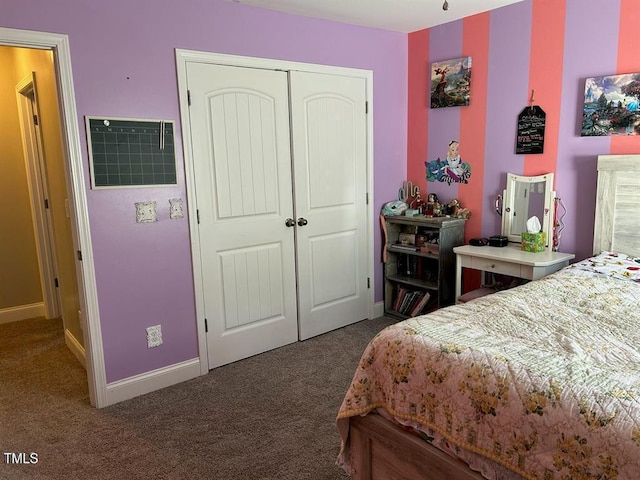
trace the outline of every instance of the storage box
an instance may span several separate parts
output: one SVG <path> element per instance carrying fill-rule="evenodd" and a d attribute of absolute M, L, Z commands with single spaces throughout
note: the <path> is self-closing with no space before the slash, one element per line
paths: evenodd
<path fill-rule="evenodd" d="M 521 233 L 521 250 L 529 252 L 544 252 L 546 249 L 546 232 L 540 232 L 536 233 Z"/>
<path fill-rule="evenodd" d="M 498 247 L 506 247 L 508 244 L 508 237 L 506 236 L 490 236 L 488 240 L 488 242 L 489 246 Z"/>

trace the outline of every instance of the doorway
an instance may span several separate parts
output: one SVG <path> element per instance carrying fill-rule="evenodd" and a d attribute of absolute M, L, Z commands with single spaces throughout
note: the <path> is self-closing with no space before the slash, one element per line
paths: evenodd
<path fill-rule="evenodd" d="M 57 216 L 70 224 L 67 242 L 63 241 L 57 243 L 72 245 L 68 250 L 73 258 L 71 262 L 75 277 L 75 289 L 78 309 L 66 316 L 70 318 L 75 313 L 78 327 L 73 337 L 77 343 L 76 347 L 86 363 L 86 368 L 90 400 L 92 406 L 101 407 L 107 405 L 106 384 L 97 302 L 97 295 L 91 242 L 89 230 L 82 157 L 80 151 L 80 136 L 78 128 L 68 39 L 67 35 L 18 30 L 0 27 L 0 47 L 14 47 L 38 51 L 43 50 L 51 53 L 51 64 L 56 86 L 53 96 L 59 107 L 55 114 L 60 125 L 58 136 L 61 154 L 61 163 L 58 172 L 63 188 L 51 185 L 51 192 L 68 192 L 62 200 L 62 215 Z M 16 103 L 15 82 L 11 94 Z"/>
<path fill-rule="evenodd" d="M 3 295 L 1 308 L 24 312 L 27 316 L 18 316 L 18 320 L 31 318 L 30 310 L 22 307 L 26 297 L 28 305 L 43 305 L 43 317 L 52 321 L 61 320 L 64 343 L 82 365 L 86 365 L 84 343 L 80 318 L 80 308 L 71 224 L 67 207 L 68 199 L 63 151 L 61 144 L 60 112 L 57 101 L 57 91 L 52 50 L 2 46 L 0 50 L 1 68 L 7 73 L 2 83 L 3 139 L 2 146 L 4 162 L 1 168 L 3 187 L 2 203 L 12 207 L 3 209 L 3 223 L 13 234 L 11 239 L 3 236 L 0 246 L 4 251 L 13 252 L 16 261 L 5 263 L 2 274 Z M 14 284 L 15 288 L 4 288 L 8 284 Z M 32 273 L 39 277 L 35 282 Z"/>

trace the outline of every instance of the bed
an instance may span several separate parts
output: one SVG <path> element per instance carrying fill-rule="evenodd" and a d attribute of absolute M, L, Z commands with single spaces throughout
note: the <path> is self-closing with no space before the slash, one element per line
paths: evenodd
<path fill-rule="evenodd" d="M 640 156 L 599 156 L 593 256 L 546 277 L 518 287 L 394 324 L 380 332 L 365 349 L 337 416 L 337 424 L 343 441 L 338 463 L 355 479 L 540 480 L 607 479 L 640 479 L 640 328 L 640 214 Z"/>

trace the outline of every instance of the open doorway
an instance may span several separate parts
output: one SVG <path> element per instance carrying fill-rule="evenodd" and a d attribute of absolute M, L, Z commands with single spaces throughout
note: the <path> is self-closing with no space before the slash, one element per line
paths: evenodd
<path fill-rule="evenodd" d="M 86 366 L 78 283 L 76 274 L 75 255 L 66 184 L 65 157 L 61 142 L 60 112 L 57 100 L 57 87 L 52 50 L 0 46 L 0 68 L 5 73 L 0 83 L 0 96 L 2 129 L 0 147 L 3 161 L 0 166 L 1 202 L 0 217 L 9 235 L 0 235 L 0 248 L 11 255 L 4 256 L 0 286 L 4 293 L 0 299 L 0 322 L 24 320 L 42 316 L 49 320 L 61 322 L 64 342 L 82 365 Z"/>
<path fill-rule="evenodd" d="M 35 71 L 37 80 L 41 120 L 48 189 L 48 198 L 42 200 L 51 208 L 54 240 L 55 276 L 60 286 L 65 285 L 58 293 L 59 311 L 64 320 L 65 343 L 86 368 L 90 401 L 96 407 L 106 406 L 106 383 L 93 260 L 84 179 L 85 179 L 72 78 L 68 38 L 64 35 L 0 28 L 0 48 L 5 48 L 5 56 L 14 56 L 10 71 L 3 65 L 3 79 L 8 77 L 4 72 L 12 71 L 9 85 L 2 84 L 2 95 L 10 98 L 17 113 L 21 87 L 28 94 L 28 74 Z M 37 255 L 18 255 L 11 251 L 12 262 L 20 264 L 20 260 L 28 259 L 13 277 L 20 280 L 30 272 L 32 280 L 25 290 L 22 285 L 13 286 L 12 294 L 18 295 L 11 302 L 36 310 L 40 304 L 43 317 L 47 314 L 44 306 Z M 30 205 L 25 209 L 25 203 L 18 202 L 16 192 L 5 195 L 4 190 L 2 201 L 5 211 L 15 215 L 18 222 L 31 228 L 30 245 L 36 244 Z M 17 140 L 22 164 L 23 186 L 26 173 L 20 125 L 11 130 L 12 146 Z M 0 121 L 4 127 L 10 124 L 3 106 Z M 16 230 L 8 232 L 5 237 L 16 237 Z M 44 95 L 45 85 L 49 91 Z M 57 129 L 52 127 L 57 120 Z M 23 319 L 25 312 L 19 312 Z"/>

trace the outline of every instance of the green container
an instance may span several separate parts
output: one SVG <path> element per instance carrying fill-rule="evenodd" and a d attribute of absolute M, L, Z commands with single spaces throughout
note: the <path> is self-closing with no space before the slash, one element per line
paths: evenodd
<path fill-rule="evenodd" d="M 544 252 L 546 249 L 546 232 L 540 232 L 536 233 L 521 233 L 521 250 L 529 252 Z"/>

